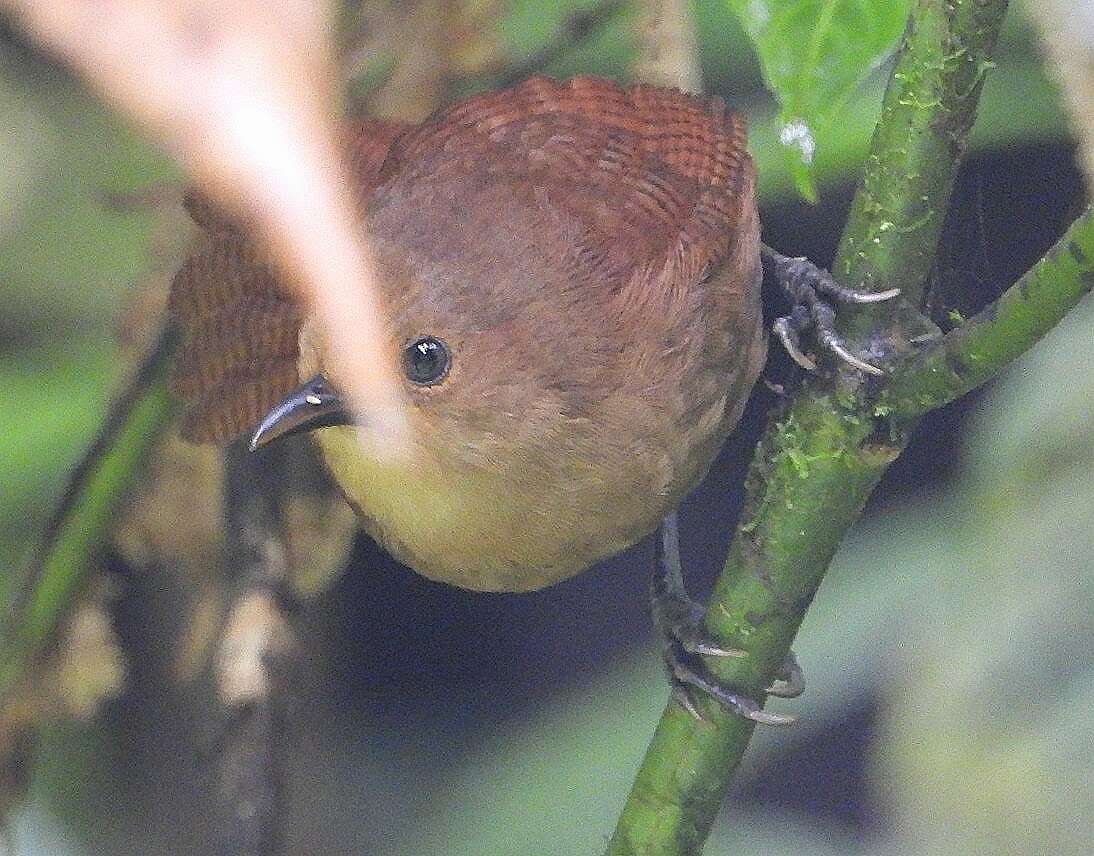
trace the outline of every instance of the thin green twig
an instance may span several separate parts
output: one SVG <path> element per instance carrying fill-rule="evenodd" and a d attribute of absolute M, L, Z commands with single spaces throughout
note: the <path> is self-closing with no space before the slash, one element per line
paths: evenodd
<path fill-rule="evenodd" d="M 119 399 L 112 404 L 104 426 L 70 478 L 63 497 L 46 528 L 41 545 L 27 569 L 0 628 L 0 699 L 21 676 L 29 663 L 54 639 L 55 631 L 73 603 L 73 596 L 84 582 L 100 546 L 106 541 L 116 521 L 116 516 L 141 463 L 172 421 L 173 407 L 167 381 L 176 339 L 167 327 Z"/>
<path fill-rule="evenodd" d="M 890 420 L 899 426 L 909 424 L 928 411 L 945 405 L 992 378 L 1052 329 L 1069 310 L 1094 289 L 1094 208 L 1088 208 L 1039 262 L 1028 271 L 995 302 L 896 370 L 874 405 L 875 416 Z"/>

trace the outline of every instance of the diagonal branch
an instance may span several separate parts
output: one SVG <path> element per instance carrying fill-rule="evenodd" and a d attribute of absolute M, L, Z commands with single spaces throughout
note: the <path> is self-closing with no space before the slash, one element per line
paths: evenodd
<path fill-rule="evenodd" d="M 833 554 L 882 475 L 902 449 L 907 435 L 876 437 L 869 385 L 852 376 L 812 377 L 762 438 L 746 481 L 746 504 L 723 572 L 716 584 L 706 616 L 707 630 L 723 647 L 745 649 L 750 657 L 719 662 L 707 657 L 707 666 L 723 683 L 760 698 L 786 654 Z M 900 287 L 913 303 L 919 303 L 930 271 L 954 179 L 976 111 L 981 85 L 1007 5 L 1005 0 L 919 0 L 915 3 L 885 98 L 882 116 L 835 266 L 837 277 L 850 287 Z M 699 852 L 755 727 L 706 700 L 699 722 L 671 701 L 662 716 L 608 848 L 609 855 L 682 856 Z M 854 325 L 859 335 L 879 325 L 877 314 L 863 312 Z"/>
<path fill-rule="evenodd" d="M 638 42 L 637 56 L 631 71 L 636 80 L 654 85 L 679 89 L 685 92 L 702 92 L 702 71 L 699 63 L 696 26 L 692 5 L 686 0 L 645 0 L 637 4 L 638 18 L 637 24 Z"/>
<path fill-rule="evenodd" d="M 562 57 L 570 50 L 586 41 L 626 10 L 628 4 L 622 0 L 607 0 L 591 8 L 575 11 L 566 18 L 558 32 L 543 46 L 533 54 L 507 67 L 494 82 L 495 88 L 503 88 L 517 84 L 532 75 L 539 73 L 552 62 Z"/>
<path fill-rule="evenodd" d="M 17 582 L 13 599 L 0 623 L 0 701 L 54 640 L 59 625 L 71 609 L 74 595 L 85 585 L 95 554 L 109 536 L 118 512 L 139 469 L 173 418 L 174 409 L 166 382 L 175 346 L 174 331 L 165 328 L 144 362 L 110 409 L 104 424 L 86 455 L 70 476 L 63 495 L 46 528 L 41 544 L 24 574 Z"/>
<path fill-rule="evenodd" d="M 225 452 L 226 560 L 236 580 L 228 617 L 221 632 L 216 667 L 218 698 L 223 708 L 224 732 L 217 757 L 217 852 L 222 856 L 275 856 L 283 851 L 284 821 L 284 782 L 283 755 L 286 742 L 286 713 L 291 673 L 297 652 L 287 609 L 291 599 L 290 559 L 281 503 L 287 481 L 285 449 L 270 449 L 253 455 L 240 440 Z"/>
<path fill-rule="evenodd" d="M 964 156 L 986 73 L 994 66 L 991 57 L 1007 2 L 942 2 L 919 0 L 914 2 L 897 64 L 891 75 L 860 186 L 851 207 L 833 268 L 834 276 L 847 287 L 879 290 L 898 286 L 909 303 L 921 306 L 957 171 Z M 860 313 L 859 333 L 870 330 L 878 317 L 876 313 Z"/>
<path fill-rule="evenodd" d="M 1094 290 L 1094 208 L 1088 208 L 1039 262 L 1028 271 L 995 302 L 896 371 L 875 404 L 875 415 L 889 419 L 896 424 L 909 423 L 929 411 L 947 404 L 992 378 L 1049 332 L 1084 296 Z"/>

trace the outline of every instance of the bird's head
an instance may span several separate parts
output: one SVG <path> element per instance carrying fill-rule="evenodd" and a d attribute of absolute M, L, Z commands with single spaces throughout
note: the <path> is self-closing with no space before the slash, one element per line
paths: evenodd
<path fill-rule="evenodd" d="M 368 202 L 365 223 L 388 320 L 388 345 L 397 352 L 403 396 L 408 405 L 410 456 L 427 455 L 451 467 L 508 468 L 517 460 L 544 463 L 562 437 L 577 443 L 585 425 L 598 418 L 601 402 L 622 382 L 616 284 L 581 266 L 578 247 L 567 241 L 565 214 L 522 177 L 503 174 L 481 175 L 481 166 L 459 159 L 460 163 L 427 164 L 423 172 L 405 173 L 379 187 Z M 341 391 L 346 386 L 326 354 L 321 333 L 306 319 L 301 334 L 300 376 L 308 379 L 268 413 L 253 436 L 253 445 L 260 446 L 285 434 L 351 422 Z"/>

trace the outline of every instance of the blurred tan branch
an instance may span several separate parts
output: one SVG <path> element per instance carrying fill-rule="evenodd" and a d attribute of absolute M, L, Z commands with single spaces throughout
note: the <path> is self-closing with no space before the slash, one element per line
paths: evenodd
<path fill-rule="evenodd" d="M 0 0 L 41 44 L 76 70 L 98 91 L 157 138 L 180 160 L 210 197 L 247 223 L 267 244 L 291 284 L 316 313 L 328 334 L 331 359 L 340 367 L 339 376 L 354 380 L 349 395 L 366 420 L 378 452 L 391 453 L 403 432 L 403 413 L 391 350 L 385 342 L 382 310 L 373 283 L 372 265 L 353 206 L 332 116 L 337 103 L 328 4 L 296 0 L 241 0 L 232 4 L 209 0 Z"/>
<path fill-rule="evenodd" d="M 638 56 L 633 71 L 635 79 L 656 85 L 676 88 L 689 92 L 701 92 L 703 87 L 702 74 L 698 59 L 698 40 L 690 0 L 643 0 L 638 4 Z"/>

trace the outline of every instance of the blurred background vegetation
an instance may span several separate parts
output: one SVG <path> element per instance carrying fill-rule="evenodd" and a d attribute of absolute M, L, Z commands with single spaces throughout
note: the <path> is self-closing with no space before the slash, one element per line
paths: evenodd
<path fill-rule="evenodd" d="M 796 730 L 759 733 L 707 853 L 1089 853 L 1094 839 L 1094 669 L 1094 419 L 1094 307 L 1088 302 L 1002 380 L 928 419 L 905 457 L 892 469 L 828 575 L 796 645 L 810 688 L 791 708 L 802 717 Z M 289 852 L 304 854 L 575 854 L 601 851 L 667 693 L 645 609 L 648 544 L 547 592 L 528 595 L 479 595 L 433 584 L 398 566 L 361 538 L 348 574 L 307 604 L 299 621 L 308 662 L 293 708 L 288 748 Z M 177 265 L 190 234 L 176 204 L 181 177 L 170 161 L 5 26 L 0 38 L 0 481 L 0 569 L 19 568 L 133 357 L 116 336 L 134 338 L 144 303 Z M 189 684 L 171 680 L 174 577 L 134 566 L 120 547 L 106 558 L 113 621 L 127 658 L 125 689 L 90 719 L 52 724 L 28 750 L 30 800 L 11 815 L 11 844 L 18 855 L 208 853 L 209 769 L 216 728 Z M 1045 67 L 1040 38 L 1021 3 L 1013 5 L 957 192 L 937 270 L 941 319 L 982 307 L 1039 257 L 1087 198 L 1060 96 Z M 763 89 L 758 64 L 726 2 L 694 4 L 704 87 L 750 115 L 766 240 L 783 251 L 829 262 L 878 112 L 884 68 L 864 84 L 817 141 L 818 206 L 802 202 L 778 145 L 777 109 Z M 628 77 L 635 51 L 632 9 L 620 2 L 559 41 L 574 13 L 596 3 L 467 3 L 465 30 L 434 34 L 448 51 L 438 96 L 454 97 L 497 85 L 530 58 L 546 57 L 546 73 Z M 721 564 L 738 501 L 738 483 L 772 393 L 759 390 L 742 430 L 683 511 L 685 564 L 693 591 L 702 595 Z M 411 39 L 429 40 L 413 19 L 424 3 L 347 9 L 351 112 L 379 109 Z M 353 33 L 386 18 L 397 21 L 377 49 L 354 51 Z M 787 361 L 773 352 L 772 378 L 789 382 Z"/>

